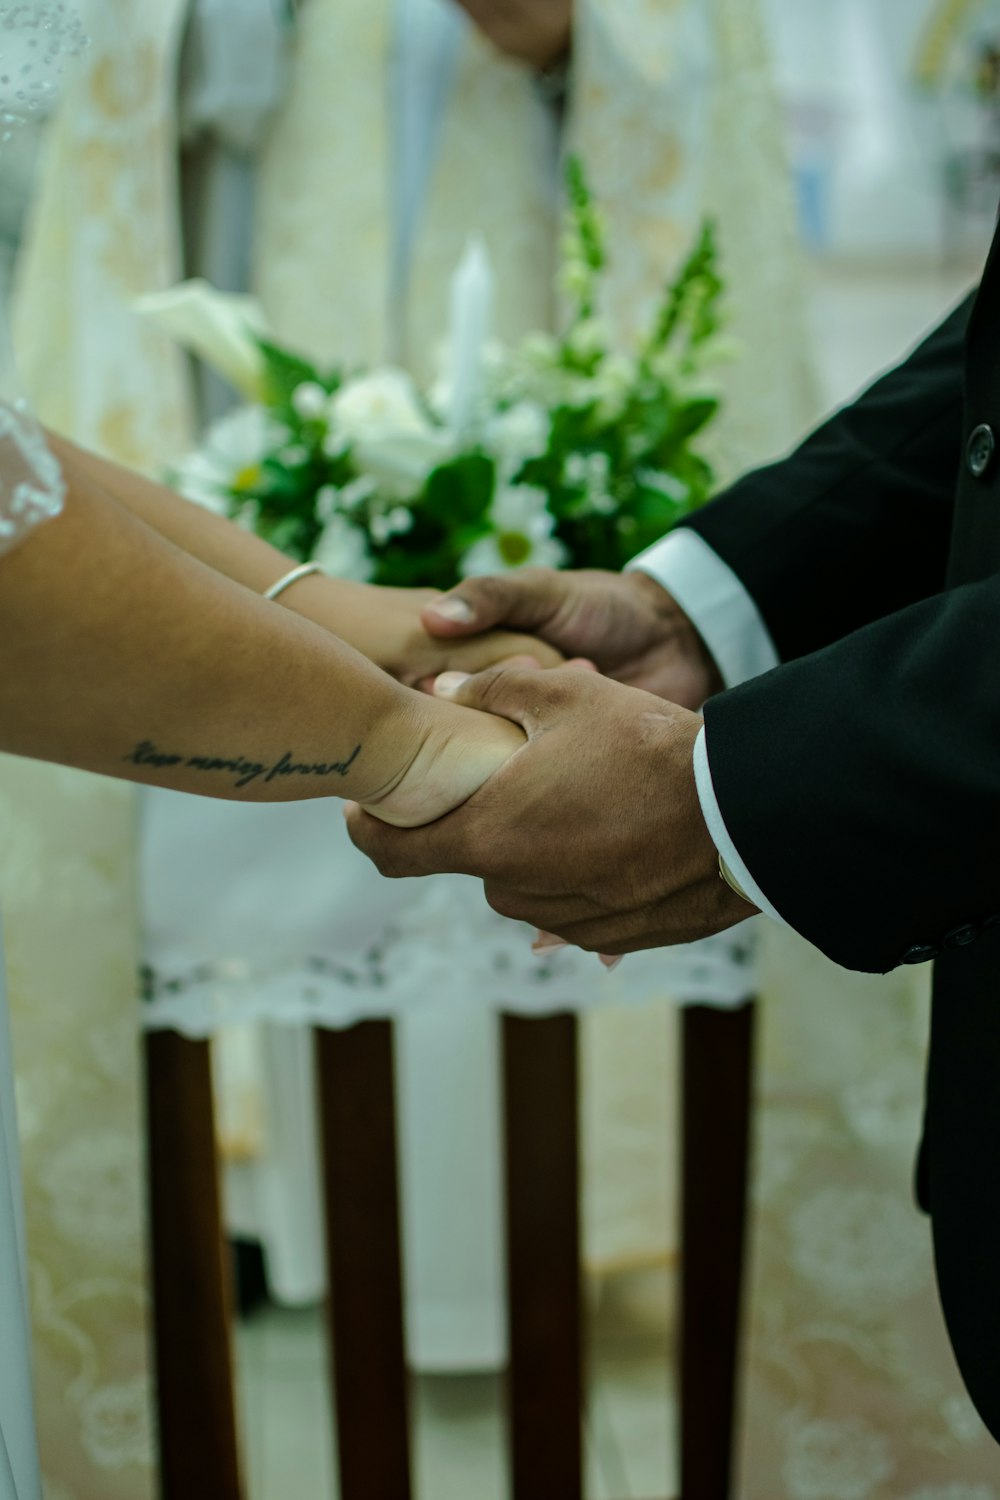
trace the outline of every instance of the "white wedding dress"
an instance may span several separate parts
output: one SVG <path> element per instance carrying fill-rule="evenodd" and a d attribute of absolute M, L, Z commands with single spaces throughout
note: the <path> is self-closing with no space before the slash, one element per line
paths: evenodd
<path fill-rule="evenodd" d="M 3 966 L 3 952 L 0 940 L 0 1500 L 41 1500 L 32 1404 L 24 1223 L 18 1152 L 12 1062 Z M 0 554 L 17 545 L 36 524 L 58 512 L 62 502 L 62 486 L 57 467 L 31 417 L 22 409 L 0 405 Z M 4 577 L 0 566 L 0 588 Z"/>
<path fill-rule="evenodd" d="M 5 986 L 2 938 L 0 933 L 0 1500 L 42 1500 L 32 1399 L 26 1255 L 11 1047 Z M 77 20 L 64 4 L 24 4 L 0 8 L 0 146 L 54 89 L 61 58 L 84 44 Z M 0 584 L 3 588 L 2 555 L 24 541 L 38 524 L 60 512 L 64 493 L 58 466 L 46 445 L 40 429 L 22 401 L 0 401 Z M 5 319 L 0 314 L 0 363 L 8 392 L 14 379 Z"/>
<path fill-rule="evenodd" d="M 24 1252 L 23 1221 L 10 1048 L 2 969 L 3 954 L 0 946 L 0 1331 L 0 1500 L 33 1500 L 40 1495 L 31 1393 L 28 1330 L 26 1268 Z"/>

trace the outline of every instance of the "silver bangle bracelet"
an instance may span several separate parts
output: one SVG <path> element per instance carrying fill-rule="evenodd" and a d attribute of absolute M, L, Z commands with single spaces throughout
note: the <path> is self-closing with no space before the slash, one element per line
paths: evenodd
<path fill-rule="evenodd" d="M 265 591 L 262 597 L 268 600 L 275 600 L 290 587 L 295 583 L 308 576 L 323 573 L 321 566 L 313 561 L 296 566 L 280 578 L 269 588 Z"/>

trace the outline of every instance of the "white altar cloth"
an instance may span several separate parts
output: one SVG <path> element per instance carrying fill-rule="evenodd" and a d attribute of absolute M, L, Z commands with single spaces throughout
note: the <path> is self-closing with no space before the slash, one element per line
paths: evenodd
<path fill-rule="evenodd" d="M 272 1290 L 281 1301 L 301 1305 L 323 1296 L 324 1276 L 310 1027 L 338 1028 L 368 1018 L 396 1018 L 396 1060 L 408 1346 L 413 1364 L 424 1370 L 495 1368 L 504 1361 L 498 1014 L 548 1014 L 674 997 L 681 1003 L 742 1004 L 754 993 L 753 923 L 692 947 L 633 954 L 611 974 L 591 955 L 564 949 L 542 958 L 531 953 L 532 930 L 497 916 L 486 904 L 479 882 L 462 877 L 387 882 L 349 843 L 338 803 L 315 802 L 253 807 L 153 790 L 142 793 L 141 877 L 147 993 L 143 1025 L 204 1038 L 253 1021 L 264 1024 L 257 1041 L 262 1144 L 252 1160 L 226 1171 L 227 1221 L 231 1230 L 262 1239 Z"/>

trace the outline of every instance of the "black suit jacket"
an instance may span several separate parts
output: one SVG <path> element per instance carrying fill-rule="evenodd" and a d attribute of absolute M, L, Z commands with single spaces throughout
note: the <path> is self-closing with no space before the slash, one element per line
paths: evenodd
<path fill-rule="evenodd" d="M 744 581 L 770 630 L 784 665 L 705 705 L 709 761 L 723 819 L 754 878 L 789 923 L 845 968 L 882 972 L 907 962 L 935 961 L 933 1013 L 918 1197 L 932 1216 L 938 1283 L 952 1342 L 970 1393 L 992 1433 L 1000 1441 L 1000 243 L 996 240 L 977 296 L 971 297 L 902 364 L 819 430 L 790 458 L 748 476 L 689 522 Z"/>

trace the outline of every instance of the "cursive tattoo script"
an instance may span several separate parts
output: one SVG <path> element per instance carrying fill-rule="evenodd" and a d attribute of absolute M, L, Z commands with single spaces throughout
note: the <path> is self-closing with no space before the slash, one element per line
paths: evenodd
<path fill-rule="evenodd" d="M 241 756 L 225 757 L 202 755 L 188 756 L 161 751 L 152 741 L 142 741 L 124 758 L 126 762 L 143 768 L 162 769 L 179 767 L 201 773 L 223 773 L 236 777 L 235 786 L 241 790 L 262 777 L 266 783 L 290 777 L 346 777 L 361 752 L 362 746 L 358 744 L 346 760 L 323 762 L 296 761 L 292 751 L 286 751 L 275 763 L 264 763 Z"/>

